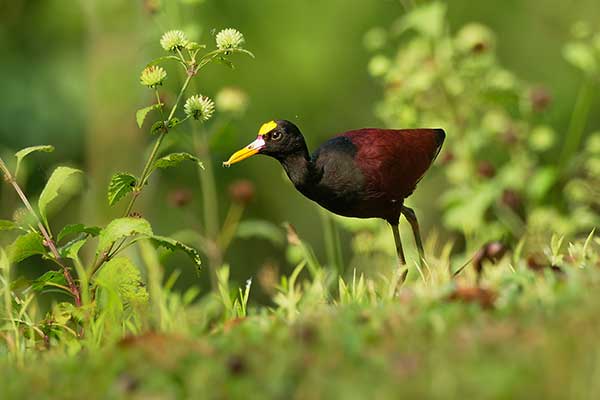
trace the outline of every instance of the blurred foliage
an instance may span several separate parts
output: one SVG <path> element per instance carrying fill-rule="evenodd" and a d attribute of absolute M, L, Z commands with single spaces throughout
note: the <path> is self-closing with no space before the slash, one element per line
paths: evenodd
<path fill-rule="evenodd" d="M 599 133 L 587 134 L 587 143 L 581 143 L 589 111 L 589 97 L 576 103 L 570 128 L 564 134 L 549 124 L 547 111 L 555 101 L 545 86 L 528 84 L 500 65 L 496 52 L 496 35 L 487 27 L 478 23 L 469 23 L 451 34 L 446 21 L 446 4 L 434 2 L 417 8 L 398 20 L 389 31 L 376 28 L 365 35 L 365 44 L 376 53 L 369 63 L 369 71 L 384 84 L 384 99 L 376 108 L 377 115 L 390 127 L 443 127 L 448 135 L 438 162 L 445 174 L 447 183 L 436 191 L 442 203 L 444 225 L 450 229 L 482 241 L 508 236 L 516 239 L 526 232 L 537 234 L 556 232 L 572 234 L 585 233 L 600 223 L 600 205 L 599 198 L 600 176 L 595 168 L 600 156 L 594 148 Z M 577 39 L 564 47 L 565 58 L 582 71 L 584 83 L 581 90 L 585 94 L 598 88 L 597 66 L 600 54 L 596 45 L 600 35 L 579 23 Z M 387 48 L 395 48 L 395 53 L 388 55 Z"/>

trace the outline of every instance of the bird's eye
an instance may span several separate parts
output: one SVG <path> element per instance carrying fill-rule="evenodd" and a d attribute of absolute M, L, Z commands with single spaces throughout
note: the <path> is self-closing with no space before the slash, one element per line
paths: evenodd
<path fill-rule="evenodd" d="M 281 139 L 282 135 L 281 132 L 277 131 L 274 131 L 271 135 L 271 139 L 276 141 L 280 139 Z"/>

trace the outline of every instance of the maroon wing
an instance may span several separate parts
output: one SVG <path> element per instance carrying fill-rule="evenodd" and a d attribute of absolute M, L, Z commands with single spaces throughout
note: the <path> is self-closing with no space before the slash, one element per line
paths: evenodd
<path fill-rule="evenodd" d="M 350 139 L 357 149 L 355 160 L 365 177 L 365 188 L 368 194 L 373 197 L 387 197 L 391 200 L 402 200 L 410 195 L 414 190 L 418 182 L 430 166 L 440 151 L 445 135 L 443 129 L 416 129 L 396 130 L 367 128 L 348 132 L 342 135 Z"/>

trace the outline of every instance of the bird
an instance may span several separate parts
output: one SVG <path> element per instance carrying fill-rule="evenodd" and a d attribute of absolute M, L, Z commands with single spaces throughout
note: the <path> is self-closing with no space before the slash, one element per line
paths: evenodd
<path fill-rule="evenodd" d="M 396 129 L 365 128 L 349 131 L 335 135 L 310 154 L 303 134 L 295 124 L 287 120 L 271 120 L 261 125 L 255 140 L 231 156 L 223 165 L 227 167 L 257 154 L 269 156 L 279 161 L 295 188 L 306 197 L 333 213 L 347 217 L 384 219 L 391 227 L 394 239 L 399 267 L 404 268 L 406 261 L 399 231 L 400 216 L 404 216 L 410 224 L 419 254 L 419 264 L 423 264 L 425 257 L 418 220 L 415 211 L 404 204 L 440 152 L 446 134 L 442 128 Z"/>

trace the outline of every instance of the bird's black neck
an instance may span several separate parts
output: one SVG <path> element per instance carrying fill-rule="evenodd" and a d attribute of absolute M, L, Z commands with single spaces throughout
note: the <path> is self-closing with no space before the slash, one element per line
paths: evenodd
<path fill-rule="evenodd" d="M 296 188 L 302 191 L 314 184 L 318 181 L 319 177 L 314 164 L 311 160 L 307 149 L 305 147 L 304 151 L 295 153 L 289 154 L 279 159 L 279 160 L 290 179 Z"/>

